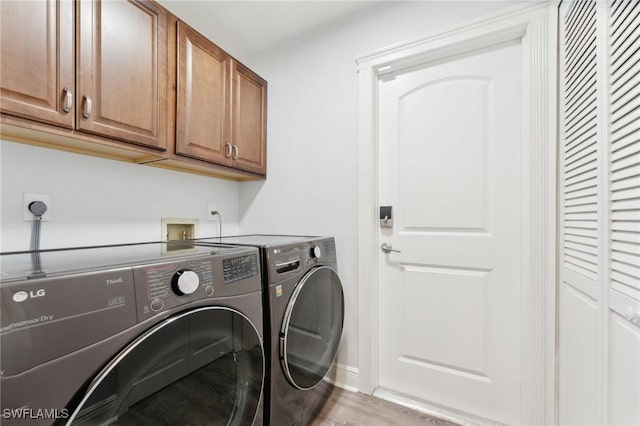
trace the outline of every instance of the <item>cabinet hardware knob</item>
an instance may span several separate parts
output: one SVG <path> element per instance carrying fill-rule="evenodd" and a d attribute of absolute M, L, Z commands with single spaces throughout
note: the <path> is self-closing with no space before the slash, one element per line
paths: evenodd
<path fill-rule="evenodd" d="M 237 160 L 239 155 L 239 149 L 237 145 L 233 145 L 234 154 L 233 157 L 234 160 Z"/>
<path fill-rule="evenodd" d="M 63 112 L 68 113 L 72 110 L 73 102 L 73 95 L 69 88 L 65 87 L 63 88 L 64 100 Z"/>
<path fill-rule="evenodd" d="M 92 111 L 92 102 L 90 96 L 86 95 L 83 95 L 84 105 L 83 117 L 88 119 L 91 115 Z"/>
<path fill-rule="evenodd" d="M 232 154 L 232 145 L 230 143 L 226 143 L 225 146 L 226 150 L 225 151 L 225 156 L 229 158 Z"/>

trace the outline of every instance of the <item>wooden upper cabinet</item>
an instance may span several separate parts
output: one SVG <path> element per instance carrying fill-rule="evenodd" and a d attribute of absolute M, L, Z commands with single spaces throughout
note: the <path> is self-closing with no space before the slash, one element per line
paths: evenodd
<path fill-rule="evenodd" d="M 177 88 L 176 135 L 176 153 L 182 155 L 226 165 L 231 165 L 230 117 L 227 107 L 229 100 L 229 88 L 231 59 L 227 54 L 187 25 L 178 21 L 178 48 L 177 59 L 178 65 Z"/>
<path fill-rule="evenodd" d="M 0 0 L 0 119 L 3 124 L 2 136 L 12 136 L 21 140 L 41 140 L 47 143 L 86 152 L 113 155 L 142 162 L 163 163 L 170 167 L 244 179 L 266 176 L 266 116 L 267 82 L 169 12 L 154 0 Z"/>
<path fill-rule="evenodd" d="M 99 1 L 83 0 L 77 3 L 78 30 L 77 43 L 77 91 L 76 126 L 80 130 L 160 149 L 166 149 L 167 38 L 166 34 L 167 12 L 154 1 Z"/>
<path fill-rule="evenodd" d="M 0 26 L 1 30 L 0 47 L 1 56 L 0 65 L 0 110 L 5 113 L 70 128 L 74 126 L 74 115 L 72 111 L 74 99 L 74 4 L 72 0 L 45 0 L 41 1 L 0 1 Z"/>
<path fill-rule="evenodd" d="M 177 33 L 178 44 L 177 53 L 178 70 L 177 77 L 176 150 L 177 154 L 223 165 L 261 175 L 266 174 L 266 110 L 267 82 L 241 64 L 234 60 L 225 52 L 183 22 L 178 22 Z"/>
<path fill-rule="evenodd" d="M 233 78 L 232 100 L 231 104 L 233 109 L 232 122 L 232 135 L 234 167 L 262 175 L 266 174 L 266 138 L 267 82 L 241 64 L 234 61 L 232 74 Z"/>

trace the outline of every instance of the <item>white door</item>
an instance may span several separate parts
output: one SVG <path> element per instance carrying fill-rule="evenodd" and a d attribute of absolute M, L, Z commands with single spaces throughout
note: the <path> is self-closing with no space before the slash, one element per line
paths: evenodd
<path fill-rule="evenodd" d="M 393 228 L 380 228 L 379 243 L 386 242 L 402 252 L 380 253 L 379 334 L 379 387 L 413 398 L 498 422 L 518 424 L 520 420 L 520 305 L 523 245 L 521 232 L 526 196 L 523 192 L 523 145 L 521 123 L 521 44 L 514 42 L 424 65 L 379 82 L 379 204 L 393 206 Z"/>

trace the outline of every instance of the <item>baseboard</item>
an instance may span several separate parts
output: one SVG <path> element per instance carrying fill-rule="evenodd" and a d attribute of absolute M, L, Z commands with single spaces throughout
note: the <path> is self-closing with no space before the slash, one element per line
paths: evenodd
<path fill-rule="evenodd" d="M 487 419 L 439 405 L 433 402 L 417 400 L 403 394 L 379 387 L 374 390 L 373 396 L 423 413 L 465 426 L 503 426 L 503 424 Z"/>
<path fill-rule="evenodd" d="M 355 367 L 334 363 L 331 367 L 332 370 L 328 376 L 335 377 L 334 385 L 349 391 L 356 392 L 358 391 L 359 375 L 359 369 Z"/>

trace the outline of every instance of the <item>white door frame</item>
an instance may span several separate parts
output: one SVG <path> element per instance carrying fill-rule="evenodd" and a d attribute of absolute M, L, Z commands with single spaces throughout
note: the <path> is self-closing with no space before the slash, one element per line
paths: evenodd
<path fill-rule="evenodd" d="M 357 58 L 359 77 L 359 293 L 359 391 L 372 394 L 378 384 L 378 260 L 379 256 L 378 225 L 378 186 L 377 89 L 379 78 L 385 74 L 408 67 L 479 49 L 507 41 L 521 39 L 523 53 L 522 110 L 523 153 L 522 164 L 523 175 L 522 192 L 523 196 L 521 330 L 522 367 L 521 424 L 556 424 L 556 418 L 556 223 L 557 87 L 557 2 L 518 6 L 439 33 L 372 52 Z"/>

